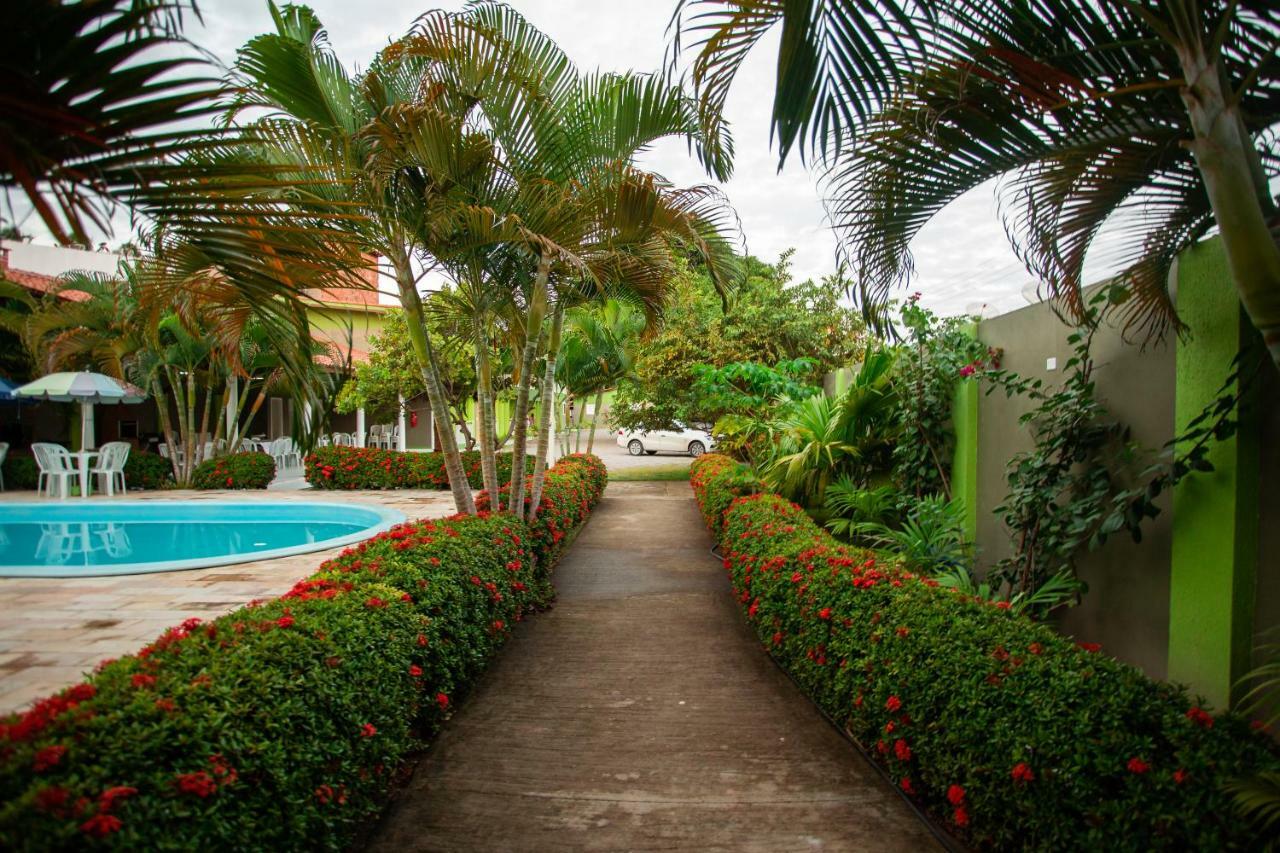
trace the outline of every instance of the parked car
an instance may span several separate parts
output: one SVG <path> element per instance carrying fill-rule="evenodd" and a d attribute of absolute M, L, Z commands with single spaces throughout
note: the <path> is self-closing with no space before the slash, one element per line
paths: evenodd
<path fill-rule="evenodd" d="M 696 457 L 714 449 L 715 443 L 711 435 L 706 431 L 677 424 L 677 428 L 669 430 L 636 431 L 618 430 L 616 442 L 618 446 L 626 448 L 631 456 L 639 456 L 643 454 L 653 455 L 661 451 L 665 452 L 686 453 L 691 456 Z"/>

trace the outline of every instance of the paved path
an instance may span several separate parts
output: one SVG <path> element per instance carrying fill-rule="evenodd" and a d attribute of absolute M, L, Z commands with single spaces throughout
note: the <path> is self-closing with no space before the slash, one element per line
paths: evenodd
<path fill-rule="evenodd" d="M 508 851 L 643 850 L 736 851 L 848 850 L 905 851 L 937 849 L 927 829 L 766 657 L 737 610 L 686 483 L 615 483 L 555 574 L 559 597 L 555 609 L 519 626 L 516 636 L 421 761 L 410 782 L 370 841 L 372 850 Z"/>

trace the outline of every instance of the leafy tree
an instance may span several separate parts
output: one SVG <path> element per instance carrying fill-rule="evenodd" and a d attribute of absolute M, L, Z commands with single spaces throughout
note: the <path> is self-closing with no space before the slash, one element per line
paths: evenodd
<path fill-rule="evenodd" d="M 344 387 L 338 401 L 338 411 L 347 413 L 363 406 L 378 421 L 395 418 L 399 411 L 401 394 L 407 400 L 426 393 L 421 368 L 410 342 L 406 317 L 402 310 L 390 310 L 384 315 L 382 331 L 370 338 L 369 362 L 355 366 L 355 376 Z M 476 375 L 472 359 L 463 340 L 447 338 L 437 318 L 431 317 L 428 332 L 433 339 L 433 347 L 438 354 L 442 387 L 452 423 L 463 432 L 468 450 L 473 449 L 474 439 L 471 433 L 468 406 L 476 391 Z"/>
<path fill-rule="evenodd" d="M 557 381 L 585 403 L 587 397 L 594 394 L 594 407 L 589 429 L 586 452 L 591 454 L 604 394 L 632 374 L 634 359 L 645 324 L 645 317 L 626 302 L 610 299 L 601 304 L 570 309 L 566 316 L 566 336 L 557 370 Z M 580 405 L 575 433 L 575 453 L 580 443 L 580 436 L 586 405 Z"/>
<path fill-rule="evenodd" d="M 751 257 L 744 259 L 748 273 L 726 308 L 703 273 L 693 266 L 676 280 L 658 332 L 640 346 L 634 380 L 622 384 L 612 415 L 618 426 L 631 429 L 666 428 L 675 422 L 712 424 L 725 410 L 698 390 L 699 371 L 735 364 L 779 365 L 805 359 L 809 369 L 791 374 L 796 383 L 818 386 L 826 372 L 848 364 L 861 345 L 863 327 L 855 312 L 841 304 L 842 286 L 836 278 L 792 284 L 788 251 L 772 266 Z"/>

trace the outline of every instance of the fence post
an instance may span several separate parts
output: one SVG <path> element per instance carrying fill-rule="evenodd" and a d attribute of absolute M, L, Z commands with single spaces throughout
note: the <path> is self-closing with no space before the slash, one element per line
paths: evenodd
<path fill-rule="evenodd" d="M 1173 492 L 1173 532 L 1171 564 L 1168 679 L 1185 683 L 1222 709 L 1232 700 L 1232 684 L 1247 670 L 1251 655 L 1258 549 L 1259 488 L 1259 457 L 1257 407 L 1244 403 L 1239 431 L 1234 437 L 1214 444 L 1208 455 L 1215 471 L 1188 476 Z M 1176 343 L 1175 430 L 1180 431 L 1216 397 L 1234 356 L 1249 345 L 1257 334 L 1243 317 L 1219 241 L 1202 243 L 1180 255 L 1176 269 L 1178 311 L 1192 332 Z"/>

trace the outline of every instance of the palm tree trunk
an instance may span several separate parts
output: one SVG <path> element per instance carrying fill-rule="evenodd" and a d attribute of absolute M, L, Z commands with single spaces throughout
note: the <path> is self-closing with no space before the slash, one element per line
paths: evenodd
<path fill-rule="evenodd" d="M 587 454 L 591 454 L 593 450 L 594 441 L 598 418 L 602 405 L 604 393 L 603 389 L 597 391 L 594 408 L 592 416 L 586 451 Z"/>
<path fill-rule="evenodd" d="M 456 509 L 459 513 L 472 514 L 476 512 L 474 500 L 457 445 L 438 369 L 438 362 L 427 331 L 423 307 L 407 255 L 393 259 L 401 304 L 406 314 L 406 326 L 421 368 L 435 427 L 442 444 L 441 451 Z"/>
<path fill-rule="evenodd" d="M 473 319 L 475 352 L 477 371 L 477 388 L 478 426 L 483 487 L 488 494 L 492 511 L 501 512 L 501 507 L 496 459 L 495 436 L 490 419 L 490 413 L 493 407 L 492 365 L 490 359 L 487 329 L 483 318 L 478 316 Z"/>
<path fill-rule="evenodd" d="M 195 380 L 194 370 L 187 370 L 185 399 L 187 411 L 184 443 L 185 449 L 183 462 L 184 482 L 189 482 L 194 465 L 195 446 L 197 438 L 194 433 L 196 427 L 197 391 Z"/>
<path fill-rule="evenodd" d="M 1259 186 L 1252 165 L 1257 159 L 1256 148 L 1246 132 L 1231 92 L 1225 87 L 1218 59 L 1209 55 L 1199 33 L 1180 31 L 1181 43 L 1175 45 L 1187 84 L 1181 92 L 1195 134 L 1190 146 L 1202 176 L 1220 233 L 1228 264 L 1241 301 L 1254 326 L 1260 331 L 1274 365 L 1280 370 L 1280 250 L 1268 226 L 1261 199 L 1267 197 L 1266 186 Z"/>
<path fill-rule="evenodd" d="M 152 388 L 152 397 L 155 402 L 161 429 L 169 455 L 169 459 L 175 482 L 181 482 L 177 450 L 177 443 L 174 436 L 168 396 L 163 389 L 163 385 L 159 379 L 153 379 L 151 384 Z"/>
<path fill-rule="evenodd" d="M 547 284 L 550 265 L 549 257 L 544 256 L 540 259 L 532 291 L 526 321 L 525 341 L 521 364 L 521 373 L 518 384 L 513 426 L 512 468 L 509 506 L 516 514 L 523 514 L 525 471 L 525 460 L 527 449 L 527 420 L 529 412 L 529 395 L 534 363 L 548 304 Z"/>
<path fill-rule="evenodd" d="M 217 444 L 227 435 L 227 424 L 226 411 L 230 401 L 231 387 L 229 379 L 224 385 L 218 410 L 218 415 L 215 421 L 215 427 L 213 437 L 213 444 L 216 453 Z"/>
<path fill-rule="evenodd" d="M 543 384 L 537 447 L 530 502 L 527 519 L 532 522 L 536 517 L 545 479 L 546 459 L 550 444 L 551 420 L 552 410 L 555 405 L 555 369 L 560 346 L 564 315 L 563 303 L 558 301 L 554 310 L 549 342 L 546 354 L 546 365 Z"/>
<path fill-rule="evenodd" d="M 214 395 L 211 387 L 205 388 L 205 396 L 199 434 L 197 441 L 199 456 L 195 462 L 204 462 L 204 447 L 203 436 L 208 435 L 210 414 L 212 409 L 212 403 Z"/>

